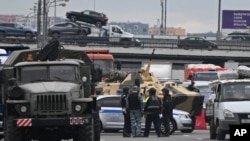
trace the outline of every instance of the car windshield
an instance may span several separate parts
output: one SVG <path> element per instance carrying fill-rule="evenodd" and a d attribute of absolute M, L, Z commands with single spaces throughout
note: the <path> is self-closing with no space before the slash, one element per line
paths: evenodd
<path fill-rule="evenodd" d="M 207 72 L 209 73 L 198 73 L 194 75 L 194 81 L 211 81 L 219 79 L 218 78 L 217 73 L 213 73 L 209 72 L 211 73 Z"/>
<path fill-rule="evenodd" d="M 21 67 L 20 70 L 20 76 L 19 81 L 23 82 L 27 82 L 44 81 L 78 81 L 79 79 L 79 72 L 76 66 L 56 65 L 58 66 L 29 66 Z"/>
<path fill-rule="evenodd" d="M 232 83 L 224 84 L 223 88 L 222 89 L 222 98 L 224 101 L 228 101 L 245 100 L 250 100 L 250 83 L 248 82 L 242 82 L 238 83 Z"/>

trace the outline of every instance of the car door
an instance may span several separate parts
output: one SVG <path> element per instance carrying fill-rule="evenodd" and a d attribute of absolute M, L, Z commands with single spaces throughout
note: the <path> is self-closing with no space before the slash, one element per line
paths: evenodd
<path fill-rule="evenodd" d="M 86 22 L 87 23 L 94 24 L 93 20 L 93 16 L 90 14 L 92 14 L 91 11 L 87 10 L 86 10 L 82 12 L 80 17 L 80 21 Z"/>
<path fill-rule="evenodd" d="M 107 129 L 111 129 L 115 130 L 119 129 L 119 130 L 123 129 L 124 119 L 122 112 L 122 110 L 120 102 L 120 97 L 104 97 L 104 98 L 98 101 L 98 105 L 102 106 L 101 107 L 101 111 L 100 109 L 99 113 L 102 124 L 104 130 Z"/>
<path fill-rule="evenodd" d="M 13 30 L 15 33 L 16 34 L 20 36 L 21 35 L 25 35 L 24 29 L 23 26 L 22 26 L 19 24 L 15 24 Z"/>
<path fill-rule="evenodd" d="M 80 29 L 78 25 L 71 23 L 66 23 L 65 26 L 65 31 L 67 34 L 68 35 L 78 35 L 78 34 L 80 31 Z"/>

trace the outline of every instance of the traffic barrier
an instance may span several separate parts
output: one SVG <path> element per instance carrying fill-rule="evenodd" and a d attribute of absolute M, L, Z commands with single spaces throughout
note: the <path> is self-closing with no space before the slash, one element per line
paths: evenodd
<path fill-rule="evenodd" d="M 205 120 L 205 114 L 204 109 L 202 110 L 200 115 L 196 116 L 196 120 L 195 129 L 200 130 L 206 130 L 207 128 L 207 126 Z"/>

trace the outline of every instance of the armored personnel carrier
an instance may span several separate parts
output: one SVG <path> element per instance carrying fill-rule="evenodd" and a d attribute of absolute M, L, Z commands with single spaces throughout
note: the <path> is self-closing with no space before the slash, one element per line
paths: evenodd
<path fill-rule="evenodd" d="M 98 110 L 96 104 L 96 98 L 93 96 L 94 92 L 94 84 L 97 79 L 96 76 L 102 76 L 95 73 L 92 61 L 88 58 L 87 54 L 82 51 L 78 51 L 59 48 L 59 41 L 55 39 L 50 42 L 42 49 L 34 49 L 15 51 L 10 55 L 1 68 L 1 85 L 4 116 L 4 140 L 9 141 L 29 141 L 33 140 L 46 141 L 59 141 L 63 139 L 73 139 L 73 141 L 100 141 L 100 122 Z"/>
<path fill-rule="evenodd" d="M 178 84 L 174 82 L 170 82 L 160 83 L 160 82 L 154 75 L 149 72 L 152 61 L 151 59 L 150 59 L 147 66 L 143 68 L 137 72 L 125 73 L 120 71 L 115 75 L 112 74 L 112 79 L 107 79 L 110 81 L 106 81 L 98 83 L 96 87 L 96 91 L 98 91 L 98 94 L 102 94 L 106 95 L 117 94 L 117 90 L 121 89 L 126 86 L 132 88 L 132 86 L 136 85 L 140 88 L 140 92 L 145 99 L 148 95 L 148 94 L 147 90 L 152 87 L 156 88 L 157 92 L 157 95 L 162 98 L 163 97 L 162 92 L 161 93 L 162 88 L 166 87 L 169 89 L 170 93 L 172 96 L 174 104 L 174 108 L 188 112 L 189 112 L 192 118 L 195 119 L 195 116 L 200 114 L 202 109 L 203 104 L 204 96 L 200 95 L 198 92 L 190 91 L 181 85 Z"/>

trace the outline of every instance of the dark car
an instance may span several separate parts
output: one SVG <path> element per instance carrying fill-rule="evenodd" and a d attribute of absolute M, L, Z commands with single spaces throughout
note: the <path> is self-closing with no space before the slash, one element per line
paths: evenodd
<path fill-rule="evenodd" d="M 4 23 L 0 23 L 0 38 L 4 38 L 9 36 L 20 37 L 25 37 L 27 39 L 31 39 L 36 36 L 36 31 L 34 29 L 22 26 L 22 25 L 15 23 L 8 23 L 2 22 Z"/>
<path fill-rule="evenodd" d="M 192 48 L 193 49 L 214 49 L 218 48 L 217 44 L 211 41 L 205 40 L 204 38 L 198 37 L 187 37 L 187 38 L 180 40 L 177 45 L 179 48 L 188 49 Z"/>
<path fill-rule="evenodd" d="M 75 35 L 81 35 L 85 36 L 91 33 L 91 29 L 88 27 L 84 27 L 76 23 L 72 22 L 60 22 L 62 23 L 57 23 L 53 25 L 48 28 L 48 35 L 52 37 L 57 38 L 64 36 Z"/>
<path fill-rule="evenodd" d="M 69 19 L 70 19 L 75 22 L 76 21 L 80 21 L 88 23 L 93 24 L 98 27 L 101 27 L 107 25 L 108 19 L 108 18 L 105 14 L 90 10 L 83 10 L 85 11 L 78 12 L 74 11 L 70 11 L 66 13 L 66 17 Z"/>

